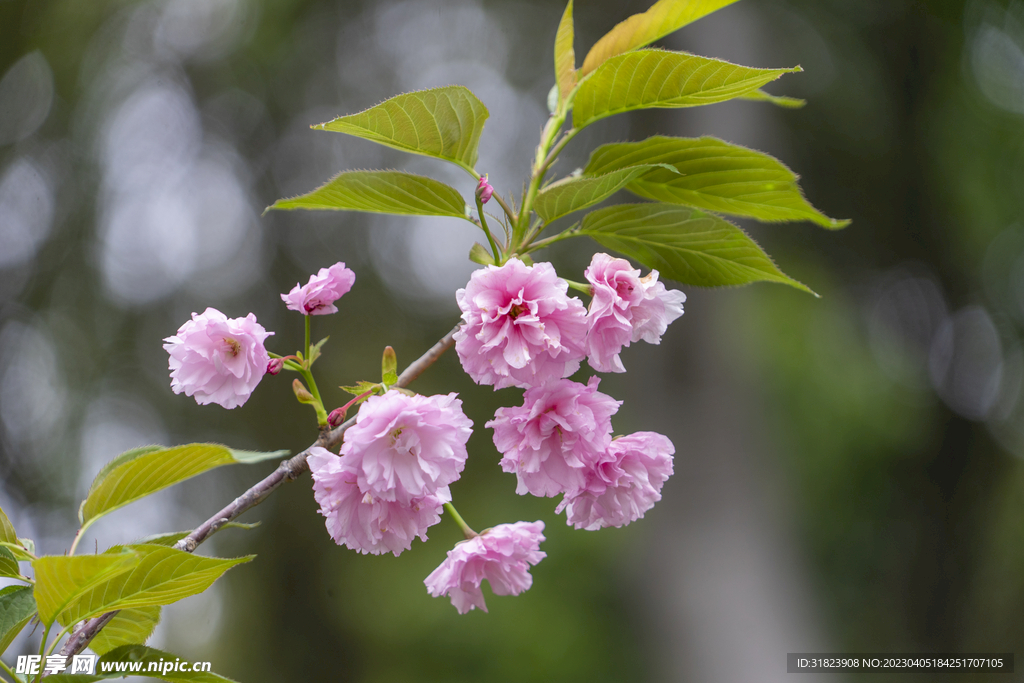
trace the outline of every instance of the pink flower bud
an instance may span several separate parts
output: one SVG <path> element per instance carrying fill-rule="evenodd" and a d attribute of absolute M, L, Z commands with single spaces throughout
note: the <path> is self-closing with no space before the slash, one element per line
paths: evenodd
<path fill-rule="evenodd" d="M 273 376 L 275 376 L 280 373 L 283 368 L 284 364 L 284 360 L 280 358 L 274 358 L 269 361 L 267 368 L 267 373 Z"/>
<path fill-rule="evenodd" d="M 331 411 L 328 417 L 328 423 L 333 428 L 337 427 L 344 422 L 348 411 L 342 406 Z"/>
<path fill-rule="evenodd" d="M 487 174 L 480 178 L 476 191 L 476 196 L 480 199 L 483 204 L 485 204 L 489 201 L 493 194 L 493 188 L 489 183 Z"/>

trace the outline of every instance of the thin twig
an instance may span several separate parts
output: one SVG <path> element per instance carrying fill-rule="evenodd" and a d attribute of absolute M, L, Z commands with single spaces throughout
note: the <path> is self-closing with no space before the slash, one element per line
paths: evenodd
<path fill-rule="evenodd" d="M 273 473 L 255 485 L 175 544 L 175 548 L 190 553 L 223 526 L 266 499 L 271 493 L 283 484 L 296 478 L 309 469 L 306 460 L 312 448 L 319 446 L 333 451 L 341 445 L 345 431 L 356 422 L 355 416 L 334 429 L 323 428 L 315 443 L 290 459 L 283 461 Z M 430 349 L 405 369 L 394 386 L 404 388 L 415 380 L 454 344 L 453 336 L 459 330 L 457 325 Z M 91 619 L 77 626 L 59 654 L 70 657 L 83 651 L 92 640 L 116 615 L 116 610 Z"/>

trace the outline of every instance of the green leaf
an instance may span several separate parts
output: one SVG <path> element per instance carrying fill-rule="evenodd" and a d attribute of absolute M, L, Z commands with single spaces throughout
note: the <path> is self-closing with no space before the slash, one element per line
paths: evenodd
<path fill-rule="evenodd" d="M 787 73 L 800 71 L 800 67 L 780 69 L 759 69 L 735 65 L 724 61 L 677 52 L 658 50 L 640 50 L 611 58 L 582 82 L 574 99 L 573 126 L 578 129 L 611 115 L 646 108 L 674 108 L 698 106 L 716 103 L 742 96 Z"/>
<path fill-rule="evenodd" d="M 8 586 L 0 590 L 0 654 L 4 653 L 14 639 L 36 613 L 36 605 L 33 595 L 33 589 L 29 586 Z"/>
<path fill-rule="evenodd" d="M 762 90 L 756 90 L 739 97 L 739 99 L 754 101 L 767 102 L 785 108 L 798 109 L 806 105 L 806 100 L 790 97 L 772 95 Z"/>
<path fill-rule="evenodd" d="M 469 255 L 469 260 L 482 265 L 496 265 L 493 256 L 483 244 L 475 243 L 471 249 Z"/>
<path fill-rule="evenodd" d="M 617 25 L 597 42 L 588 53 L 580 70 L 580 77 L 586 76 L 612 57 L 647 45 L 737 0 L 660 0 L 645 12 L 631 16 Z"/>
<path fill-rule="evenodd" d="M 341 386 L 340 388 L 351 395 L 358 396 L 371 391 L 374 391 L 380 388 L 380 384 L 378 383 L 366 381 L 359 381 L 356 385 L 350 386 Z"/>
<path fill-rule="evenodd" d="M 391 346 L 387 346 L 383 352 L 382 361 L 382 383 L 390 386 L 396 383 L 398 378 L 397 369 L 397 357 L 395 351 Z"/>
<path fill-rule="evenodd" d="M 403 215 L 424 215 L 466 218 L 465 202 L 457 190 L 439 181 L 427 177 L 396 171 L 347 171 L 339 174 L 319 188 L 301 196 L 277 201 L 267 209 L 311 209 L 344 210 Z"/>
<path fill-rule="evenodd" d="M 113 610 L 169 604 L 204 591 L 225 572 L 236 565 L 250 561 L 254 556 L 230 559 L 203 557 L 160 545 L 144 544 L 127 547 L 139 555 L 137 566 L 130 571 L 119 574 L 85 592 L 60 614 L 61 623 L 67 625 Z"/>
<path fill-rule="evenodd" d="M 559 104 L 564 102 L 577 83 L 575 64 L 574 39 L 573 0 L 569 0 L 559 24 L 556 35 L 554 50 L 554 64 Z"/>
<path fill-rule="evenodd" d="M 480 136 L 490 112 L 473 93 L 463 86 L 447 86 L 399 95 L 362 112 L 337 118 L 332 121 L 312 126 L 312 128 L 349 134 L 404 151 L 443 159 L 457 164 L 478 178 L 473 168 L 476 162 Z"/>
<path fill-rule="evenodd" d="M 579 234 L 589 235 L 605 247 L 619 252 L 650 268 L 658 270 L 662 276 L 686 284 L 707 287 L 741 285 L 757 281 L 771 281 L 790 285 L 813 294 L 807 287 L 783 274 L 753 240 L 737 227 L 719 217 L 693 209 L 665 204 L 638 204 L 613 206 L 593 212 L 584 218 Z"/>
<path fill-rule="evenodd" d="M 832 219 L 819 212 L 805 199 L 797 182 L 798 177 L 778 160 L 766 154 L 711 137 L 685 138 L 655 136 L 640 142 L 608 144 L 595 149 L 583 175 L 608 173 L 621 168 L 627 169 L 640 164 L 661 164 L 663 168 L 654 170 L 632 181 L 627 188 L 645 198 L 669 203 L 686 205 L 717 212 L 749 217 L 764 221 L 787 221 L 808 220 L 830 229 L 844 228 L 849 222 Z M 665 166 L 673 167 L 675 172 L 663 170 Z"/>
<path fill-rule="evenodd" d="M 252 464 L 280 457 L 282 452 L 261 453 L 233 450 L 219 444 L 190 444 L 169 448 L 151 446 L 129 451 L 117 457 L 102 469 L 93 482 L 86 500 L 82 503 L 79 516 L 84 529 L 102 516 L 151 494 L 221 466 L 235 464 Z"/>
<path fill-rule="evenodd" d="M 0 542 L 0 547 L 8 551 L 16 559 L 20 561 L 32 561 L 37 558 L 22 546 L 23 545 L 12 543 Z"/>
<path fill-rule="evenodd" d="M 161 606 L 148 606 L 120 610 L 108 624 L 94 637 L 89 646 L 96 654 L 103 655 L 123 645 L 136 644 L 142 645 L 152 634 L 160 618 Z"/>
<path fill-rule="evenodd" d="M 0 510 L 0 542 L 12 543 L 20 545 L 16 533 L 12 524 L 7 516 L 1 508 Z"/>
<path fill-rule="evenodd" d="M 140 555 L 133 551 L 123 551 L 118 553 L 78 556 L 48 556 L 40 557 L 32 563 L 35 573 L 34 597 L 38 606 L 41 621 L 48 626 L 66 608 L 96 586 L 131 571 L 140 561 Z"/>
<path fill-rule="evenodd" d="M 328 341 L 329 337 L 325 337 L 311 346 L 310 348 L 309 361 L 310 368 L 314 362 L 321 356 L 321 350 L 324 344 Z"/>
<path fill-rule="evenodd" d="M 547 186 L 538 194 L 533 207 L 545 222 L 549 223 L 564 215 L 586 208 L 600 202 L 631 182 L 654 169 L 655 165 L 647 164 L 625 168 L 615 169 L 606 173 L 568 177 Z M 675 172 L 672 167 L 666 165 L 667 172 Z"/>
<path fill-rule="evenodd" d="M 18 561 L 14 555 L 8 548 L 0 546 L 0 576 L 21 579 L 25 578 L 21 574 Z"/>

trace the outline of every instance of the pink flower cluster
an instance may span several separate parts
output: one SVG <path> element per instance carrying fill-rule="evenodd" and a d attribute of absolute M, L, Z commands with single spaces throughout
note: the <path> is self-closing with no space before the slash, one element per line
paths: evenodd
<path fill-rule="evenodd" d="M 216 309 L 208 308 L 201 314 L 192 313 L 192 319 L 180 327 L 176 335 L 165 339 L 164 349 L 168 352 L 172 391 L 194 397 L 200 405 L 215 403 L 229 409 L 244 405 L 265 374 L 277 375 L 284 366 L 284 358 L 271 358 L 264 345 L 265 339 L 275 333 L 264 330 L 251 312 L 247 317 L 230 319 Z M 334 302 L 350 290 L 355 280 L 355 274 L 340 262 L 311 276 L 308 284 L 281 295 L 288 308 L 309 315 L 323 315 L 338 312 Z"/>
<path fill-rule="evenodd" d="M 641 518 L 660 498 L 661 488 L 672 472 L 674 448 L 668 438 L 651 432 L 642 432 L 612 440 L 611 418 L 621 403 L 597 390 L 597 377 L 585 385 L 563 379 L 525 392 L 522 407 L 498 408 L 494 419 L 485 425 L 494 429 L 493 443 L 504 456 L 501 462 L 504 471 L 517 473 L 517 493 L 548 497 L 564 495 L 556 511 L 568 510 L 567 522 L 575 527 L 591 530 L 611 526 L 619 527 Z"/>
<path fill-rule="evenodd" d="M 518 480 L 517 493 L 548 497 L 581 490 L 586 484 L 586 472 L 596 454 L 603 452 L 611 441 L 611 415 L 617 411 L 621 403 L 598 391 L 599 378 L 593 377 L 586 386 L 564 379 L 526 390 L 522 407 L 502 407 L 497 410 L 494 419 L 484 426 L 493 427 L 495 446 L 504 456 L 500 463 L 504 471 L 516 473 Z"/>
<path fill-rule="evenodd" d="M 314 495 L 326 520 L 327 529 L 336 542 L 363 553 L 380 554 L 388 551 L 397 555 L 410 548 L 415 536 L 425 540 L 427 528 L 438 522 L 443 503 L 451 501 L 449 485 L 459 478 L 467 457 L 466 444 L 471 433 L 472 422 L 465 416 L 456 395 L 410 396 L 397 391 L 390 391 L 383 395 L 371 397 L 362 405 L 355 425 L 346 430 L 340 458 L 319 447 L 307 458 L 314 480 Z"/>
<path fill-rule="evenodd" d="M 619 356 L 622 348 L 641 340 L 657 345 L 670 323 L 683 314 L 684 293 L 666 289 L 655 271 L 644 277 L 625 260 L 597 253 L 585 273 L 593 294 L 588 312 L 577 298 L 567 297 L 568 282 L 558 277 L 549 262 L 529 266 L 514 257 L 501 266 L 488 266 L 474 272 L 465 289 L 457 290 L 456 297 L 464 324 L 455 336 L 456 350 L 465 370 L 477 384 L 493 385 L 497 389 L 513 386 L 528 388 L 573 375 L 583 357 L 599 372 L 626 372 Z"/>
<path fill-rule="evenodd" d="M 569 525 L 587 529 L 624 525 L 642 517 L 660 498 L 660 490 L 672 471 L 673 446 L 666 437 L 644 431 L 613 441 L 610 419 L 621 403 L 598 391 L 597 377 L 584 385 L 564 378 L 574 373 L 585 356 L 593 368 L 602 372 L 625 372 L 619 355 L 623 348 L 640 339 L 657 345 L 671 322 L 683 314 L 684 293 L 666 289 L 655 271 L 644 277 L 625 260 L 597 253 L 585 273 L 593 297 L 588 311 L 577 299 L 567 297 L 568 283 L 558 277 L 548 262 L 529 266 L 514 257 L 501 266 L 488 266 L 474 273 L 466 288 L 456 292 L 464 323 L 455 336 L 456 348 L 464 369 L 477 383 L 493 385 L 496 389 L 512 386 L 526 387 L 523 406 L 499 408 L 487 426 L 494 429 L 494 444 L 502 455 L 502 470 L 517 474 L 517 493 L 548 497 L 563 495 L 558 511 L 566 510 Z"/>
<path fill-rule="evenodd" d="M 532 523 L 522 522 L 498 525 L 468 540 L 459 543 L 447 553 L 447 559 L 423 581 L 432 597 L 447 595 L 460 614 L 466 613 L 477 607 L 486 613 L 487 609 L 480 586 L 486 578 L 494 595 L 517 595 L 531 587 L 533 581 L 528 569 L 547 556 L 538 546 L 546 539 L 543 535 L 544 522 L 537 521 Z"/>

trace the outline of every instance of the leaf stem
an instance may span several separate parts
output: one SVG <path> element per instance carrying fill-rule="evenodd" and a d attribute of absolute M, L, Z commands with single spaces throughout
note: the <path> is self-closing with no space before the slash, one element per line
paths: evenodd
<path fill-rule="evenodd" d="M 515 225 L 517 221 L 517 217 L 504 200 L 497 192 L 494 192 L 492 196 L 498 203 L 503 210 L 511 225 Z"/>
<path fill-rule="evenodd" d="M 566 132 L 559 141 L 552 149 L 544 161 L 543 168 L 545 172 L 546 172 L 557 158 L 560 153 L 564 148 L 578 133 L 580 129 L 572 128 Z"/>
<path fill-rule="evenodd" d="M 558 234 L 530 244 L 523 253 L 529 253 L 549 246 L 565 239 L 579 235 L 579 223 L 576 223 Z"/>
<path fill-rule="evenodd" d="M 39 650 L 40 662 L 40 670 L 35 680 L 38 682 L 42 677 L 44 670 L 43 661 L 45 658 L 46 646 L 50 631 L 52 627 L 52 622 L 48 625 L 45 628 Z"/>
<path fill-rule="evenodd" d="M 80 527 L 75 536 L 68 552 L 68 557 L 73 556 L 78 545 L 83 535 L 85 529 L 84 525 Z"/>
<path fill-rule="evenodd" d="M 299 371 L 307 382 L 307 386 L 314 399 L 313 406 L 316 412 L 319 427 L 323 428 L 328 425 L 328 416 L 316 384 L 312 374 L 309 370 L 303 367 Z M 308 349 L 308 335 L 307 337 L 307 351 Z M 307 324 L 307 334 L 308 332 L 308 322 Z"/>
<path fill-rule="evenodd" d="M 551 148 L 566 118 L 566 112 L 560 111 L 550 116 L 542 132 L 541 140 L 536 152 L 531 178 L 523 202 L 513 234 L 516 241 L 515 248 L 522 246 L 519 242 L 527 234 L 532 206 L 545 175 L 549 163 L 548 159 Z"/>
<path fill-rule="evenodd" d="M 500 266 L 503 263 L 502 254 L 498 248 L 486 222 L 485 214 L 481 197 L 477 194 L 476 203 L 481 227 L 486 235 L 494 257 L 495 263 Z"/>
<path fill-rule="evenodd" d="M 570 288 L 585 294 L 589 296 L 593 296 L 593 288 L 589 284 L 585 284 L 566 279 L 566 281 L 569 287 Z"/>
<path fill-rule="evenodd" d="M 471 539 L 479 535 L 471 528 L 468 525 L 463 519 L 451 503 L 444 503 L 444 508 L 455 521 L 467 539 Z"/>
<path fill-rule="evenodd" d="M 12 677 L 13 682 L 17 683 L 20 679 L 10 668 L 7 664 L 0 660 L 0 665 L 7 674 Z"/>
<path fill-rule="evenodd" d="M 310 317 L 308 314 L 303 316 L 304 318 L 304 325 L 305 333 L 303 357 L 304 363 L 308 366 L 310 363 L 309 357 L 310 353 Z"/>

